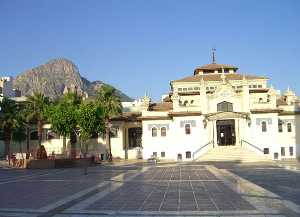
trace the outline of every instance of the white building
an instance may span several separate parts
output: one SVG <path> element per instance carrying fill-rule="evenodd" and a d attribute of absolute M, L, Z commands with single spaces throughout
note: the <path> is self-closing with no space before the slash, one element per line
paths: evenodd
<path fill-rule="evenodd" d="M 149 97 L 144 97 L 139 112 L 126 112 L 120 117 L 114 119 L 114 123 L 120 131 L 118 140 L 112 139 L 113 156 L 123 158 L 139 158 L 147 159 L 153 157 L 176 160 L 196 160 L 209 151 L 220 146 L 228 147 L 233 146 L 250 150 L 259 156 L 268 159 L 274 159 L 295 158 L 300 155 L 300 104 L 297 96 L 289 88 L 283 95 L 268 85 L 268 77 L 241 74 L 235 66 L 213 63 L 194 69 L 194 75 L 170 82 L 172 92 L 159 103 L 152 103 Z"/>
<path fill-rule="evenodd" d="M 15 93 L 13 89 L 13 78 L 11 77 L 0 77 L 0 97 L 14 97 L 15 95 Z"/>

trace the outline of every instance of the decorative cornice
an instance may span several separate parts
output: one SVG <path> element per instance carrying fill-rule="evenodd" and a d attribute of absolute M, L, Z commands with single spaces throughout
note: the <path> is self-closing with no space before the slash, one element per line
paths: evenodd
<path fill-rule="evenodd" d="M 181 112 L 171 112 L 168 114 L 170 117 L 174 117 L 189 116 L 198 116 L 202 115 L 202 112 L 198 111 L 185 111 Z"/>
<path fill-rule="evenodd" d="M 280 116 L 297 115 L 300 115 L 300 111 L 283 111 L 278 114 Z"/>
<path fill-rule="evenodd" d="M 279 113 L 283 110 L 279 109 L 252 109 L 251 111 L 250 109 L 251 114 L 268 113 Z"/>
<path fill-rule="evenodd" d="M 142 116 L 140 117 L 136 118 L 139 120 L 170 120 L 172 119 L 168 116 Z"/>
<path fill-rule="evenodd" d="M 197 95 L 200 95 L 200 92 L 198 91 L 195 91 L 191 92 L 178 92 L 178 95 L 181 96 Z"/>

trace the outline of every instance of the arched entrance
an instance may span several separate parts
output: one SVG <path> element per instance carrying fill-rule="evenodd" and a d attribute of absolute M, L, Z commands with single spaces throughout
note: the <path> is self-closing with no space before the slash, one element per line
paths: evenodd
<path fill-rule="evenodd" d="M 217 142 L 219 146 L 235 145 L 236 143 L 235 123 L 235 121 L 234 119 L 230 119 L 228 120 L 218 120 L 216 121 L 217 135 Z"/>

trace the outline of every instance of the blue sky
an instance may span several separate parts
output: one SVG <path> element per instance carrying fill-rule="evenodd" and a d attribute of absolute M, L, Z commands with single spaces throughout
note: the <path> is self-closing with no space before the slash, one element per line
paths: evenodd
<path fill-rule="evenodd" d="M 289 86 L 300 94 L 299 76 L 300 72 L 299 64 L 300 60 L 300 1 L 282 0 L 218 0 L 205 1 L 197 0 L 184 0 L 180 1 L 172 0 L 76 0 L 23 0 L 0 0 L 0 74 L 16 76 L 20 72 L 44 63 L 53 58 L 64 57 L 73 61 L 79 68 L 82 75 L 90 80 L 101 80 L 113 85 L 132 97 L 141 97 L 147 90 L 154 99 L 158 100 L 160 95 L 169 91 L 169 81 L 191 75 L 195 67 L 206 64 L 210 62 L 210 51 L 213 46 L 217 49 L 217 62 L 231 64 L 238 66 L 240 72 L 261 75 L 266 75 L 271 78 L 270 83 L 278 89 L 284 90 Z"/>

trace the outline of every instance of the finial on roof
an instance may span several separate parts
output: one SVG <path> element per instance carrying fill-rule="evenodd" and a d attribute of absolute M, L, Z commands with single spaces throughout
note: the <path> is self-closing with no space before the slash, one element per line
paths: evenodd
<path fill-rule="evenodd" d="M 216 58 L 215 54 L 216 50 L 215 48 L 212 48 L 212 63 L 215 64 L 216 62 Z"/>

